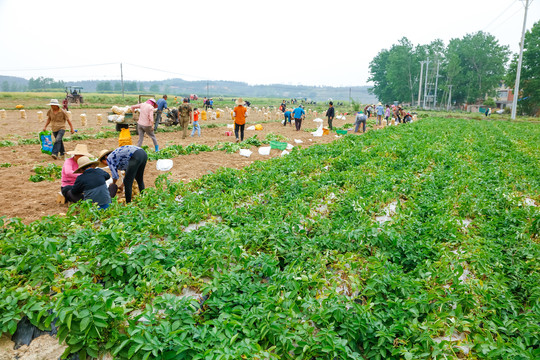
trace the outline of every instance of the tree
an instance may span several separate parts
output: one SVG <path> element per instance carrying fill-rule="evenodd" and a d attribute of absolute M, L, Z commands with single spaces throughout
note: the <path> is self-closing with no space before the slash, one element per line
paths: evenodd
<path fill-rule="evenodd" d="M 413 73 L 418 72 L 417 68 L 416 58 L 413 52 L 413 46 L 407 38 L 402 38 L 399 42 L 399 44 L 392 47 L 388 58 L 387 71 L 386 77 L 387 81 L 391 83 L 393 99 L 384 99 L 385 104 L 395 100 L 402 102 L 411 100 L 411 104 L 414 102 Z"/>
<path fill-rule="evenodd" d="M 126 91 L 135 92 L 137 91 L 137 83 L 134 81 L 130 82 L 125 82 L 124 85 Z"/>
<path fill-rule="evenodd" d="M 31 91 L 41 90 L 58 89 L 64 89 L 65 85 L 64 81 L 54 81 L 54 79 L 50 78 L 39 77 L 35 79 L 34 78 L 30 78 L 28 84 L 28 90 Z"/>
<path fill-rule="evenodd" d="M 149 91 L 152 93 L 158 93 L 159 91 L 159 85 L 154 83 L 150 86 Z"/>
<path fill-rule="evenodd" d="M 375 83 L 374 87 L 371 89 L 371 93 L 376 95 L 380 101 L 387 103 L 395 101 L 415 103 L 415 99 L 418 95 L 418 88 L 421 68 L 420 61 L 430 59 L 432 63 L 437 59 L 444 60 L 444 44 L 441 40 L 437 40 L 427 45 L 420 45 L 414 48 L 412 43 L 405 37 L 399 40 L 398 44 L 393 45 L 390 50 L 383 50 L 374 58 L 370 64 L 370 70 L 371 76 L 369 80 Z M 431 66 L 428 78 L 434 83 L 436 74 L 436 67 Z"/>
<path fill-rule="evenodd" d="M 110 82 L 111 81 L 106 81 L 102 82 L 99 82 L 96 87 L 96 92 L 101 93 L 108 92 L 112 92 L 112 86 Z"/>
<path fill-rule="evenodd" d="M 372 81 L 374 84 L 373 88 L 368 89 L 370 93 L 376 95 L 379 100 L 384 102 L 388 102 L 393 101 L 393 97 L 391 85 L 387 79 L 387 71 L 388 59 L 390 55 L 390 51 L 383 48 L 370 63 L 369 67 L 371 76 L 368 79 L 368 81 Z"/>
<path fill-rule="evenodd" d="M 540 108 L 540 22 L 536 22 L 529 32 L 528 30 L 525 35 L 522 66 L 520 80 L 520 94 L 513 95 L 518 97 L 518 109 L 525 113 L 532 115 L 536 114 Z M 506 77 L 506 83 L 510 86 L 514 87 L 517 70 L 518 54 L 515 54 Z"/>
<path fill-rule="evenodd" d="M 114 91 L 117 92 L 121 92 L 122 90 L 122 86 L 121 82 L 115 82 L 114 85 Z"/>
<path fill-rule="evenodd" d="M 508 61 L 509 51 L 507 46 L 500 45 L 494 36 L 481 31 L 474 34 L 467 34 L 461 39 L 451 39 L 447 49 L 447 56 L 450 60 L 450 64 L 452 71 L 451 82 L 453 86 L 452 98 L 458 102 L 462 102 L 475 103 L 484 99 L 486 94 L 491 96 L 495 95 L 495 90 L 503 78 L 505 71 L 505 65 Z"/>
<path fill-rule="evenodd" d="M 6 80 L 5 79 L 2 83 L 2 91 L 6 92 L 10 91 L 10 85 L 8 81 Z"/>

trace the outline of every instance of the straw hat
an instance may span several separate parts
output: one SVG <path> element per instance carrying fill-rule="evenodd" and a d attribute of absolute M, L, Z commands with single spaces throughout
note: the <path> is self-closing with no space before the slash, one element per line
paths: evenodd
<path fill-rule="evenodd" d="M 102 160 L 111 153 L 113 152 L 113 150 L 109 150 L 105 149 L 103 150 L 101 150 L 99 155 L 97 159 L 97 160 L 100 164 Z"/>
<path fill-rule="evenodd" d="M 54 106 L 58 106 L 60 107 L 61 105 L 57 99 L 51 99 L 49 104 L 47 105 Z"/>
<path fill-rule="evenodd" d="M 380 101 L 377 105 L 377 106 L 381 106 L 382 104 Z"/>
<path fill-rule="evenodd" d="M 96 165 L 98 164 L 98 161 L 94 161 L 90 160 L 90 158 L 86 156 L 82 156 L 82 157 L 78 159 L 77 164 L 78 162 L 78 166 L 77 170 L 74 171 L 74 173 L 81 173 L 85 171 L 89 166 Z"/>
<path fill-rule="evenodd" d="M 235 105 L 244 105 L 244 102 L 242 98 L 238 98 L 235 103 L 237 104 Z"/>
<path fill-rule="evenodd" d="M 93 155 L 88 152 L 87 145 L 83 144 L 77 144 L 74 150 L 65 152 L 70 155 L 78 155 L 90 157 L 93 157 Z"/>

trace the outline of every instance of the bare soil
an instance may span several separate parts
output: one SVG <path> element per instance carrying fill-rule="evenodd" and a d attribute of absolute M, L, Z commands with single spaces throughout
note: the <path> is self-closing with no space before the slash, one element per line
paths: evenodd
<path fill-rule="evenodd" d="M 60 180 L 34 183 L 29 180 L 35 166 L 53 163 L 62 166 L 63 160 L 55 160 L 50 156 L 40 152 L 40 145 L 18 145 L 14 146 L 0 147 L 0 164 L 10 163 L 10 167 L 0 167 L 0 215 L 8 218 L 19 217 L 26 223 L 54 214 L 66 214 L 69 205 L 55 203 L 60 187 Z M 272 149 L 270 156 L 262 156 L 257 151 L 257 147 L 252 147 L 253 153 L 249 159 L 236 153 L 230 154 L 223 151 L 206 152 L 173 158 L 174 166 L 169 172 L 169 178 L 174 181 L 187 181 L 215 171 L 221 167 L 242 168 L 256 161 L 282 156 L 281 151 Z M 281 123 L 282 117 L 274 114 L 269 121 L 257 112 L 252 112 L 246 127 L 261 122 L 264 130 L 258 131 L 245 131 L 245 138 L 255 135 L 261 140 L 269 133 L 284 135 L 290 144 L 295 145 L 294 139 L 299 139 L 304 142 L 298 146 L 305 147 L 337 140 L 335 133 L 321 137 L 313 137 L 311 133 L 303 130 L 298 132 L 288 124 L 285 128 Z M 23 139 L 36 139 L 46 122 L 38 120 L 38 110 L 26 110 L 27 119 L 22 119 L 18 110 L 6 111 L 6 119 L 0 119 L 0 140 L 17 141 Z M 214 145 L 219 142 L 235 140 L 233 136 L 227 136 L 225 131 L 233 131 L 225 126 L 214 128 L 203 128 L 201 137 L 196 136 L 183 139 L 181 131 L 173 132 L 160 132 L 156 134 L 160 148 L 175 144 L 186 146 L 192 143 Z M 73 123 L 79 134 L 92 134 L 102 131 L 114 129 L 114 125 L 106 121 L 107 109 L 72 109 Z M 118 144 L 117 138 L 65 142 L 66 151 L 73 150 L 77 143 L 85 143 L 91 153 L 97 156 L 100 150 L 117 148 Z M 145 173 L 145 183 L 147 187 L 152 187 L 157 176 L 164 173 L 157 170 L 155 161 L 148 161 Z M 229 114 L 224 114 L 219 119 L 199 122 L 203 124 L 233 124 Z M 303 123 L 301 127 L 315 129 L 314 114 L 308 114 L 308 118 Z M 334 120 L 334 126 L 342 126 L 346 123 L 354 123 L 354 119 L 349 115 L 346 120 Z M 87 125 L 82 127 L 80 116 L 84 112 L 87 116 Z M 103 114 L 103 125 L 97 126 L 97 114 Z M 142 144 L 153 148 L 151 141 L 147 136 Z M 135 145 L 139 136 L 132 134 L 132 140 Z M 43 110 L 43 119 L 47 111 Z"/>

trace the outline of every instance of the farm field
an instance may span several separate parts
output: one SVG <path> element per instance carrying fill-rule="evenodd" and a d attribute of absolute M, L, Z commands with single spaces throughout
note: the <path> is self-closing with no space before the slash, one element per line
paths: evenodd
<path fill-rule="evenodd" d="M 10 349 L 9 337 L 23 316 L 43 330 L 55 324 L 64 354 L 77 353 L 81 359 L 107 354 L 124 359 L 540 359 L 540 207 L 540 130 L 537 124 L 429 118 L 405 126 L 391 127 L 357 136 L 348 135 L 331 143 L 293 149 L 291 155 L 252 163 L 242 169 L 221 168 L 188 182 L 176 182 L 181 175 L 155 176 L 156 183 L 127 206 L 115 203 L 105 213 L 86 203 L 70 208 L 66 216 L 52 216 L 33 222 L 0 220 L 0 330 L 4 335 L 0 344 Z"/>
<path fill-rule="evenodd" d="M 0 216 L 19 217 L 27 222 L 36 220 L 46 215 L 67 213 L 67 205 L 56 204 L 55 199 L 60 187 L 60 180 L 34 183 L 28 180 L 35 172 L 34 167 L 62 166 L 63 160 L 55 160 L 41 152 L 38 143 L 38 135 L 45 123 L 38 120 L 37 110 L 26 110 L 27 119 L 21 119 L 18 110 L 7 110 L 5 119 L 0 119 L 0 169 L 3 175 L 0 180 L 0 199 L 4 205 L 0 210 Z M 169 175 L 170 179 L 176 181 L 187 181 L 216 170 L 220 167 L 242 168 L 256 160 L 262 160 L 280 155 L 282 151 L 272 150 L 270 156 L 259 155 L 255 147 L 248 145 L 254 152 L 250 158 L 241 157 L 235 147 L 227 148 L 230 152 L 222 151 L 202 152 L 179 156 L 173 156 L 174 166 Z M 114 125 L 104 120 L 100 127 L 97 123 L 97 114 L 107 115 L 107 109 L 72 109 L 73 125 L 79 131 L 73 136 L 67 133 L 66 138 L 73 141 L 65 141 L 66 151 L 72 150 L 77 143 L 84 143 L 95 156 L 103 148 L 114 148 L 118 146 L 118 134 L 114 130 Z M 163 126 L 157 136 L 162 152 L 167 147 L 180 145 L 184 147 L 190 145 L 212 147 L 222 143 L 224 147 L 233 141 L 234 137 L 226 136 L 227 124 L 231 124 L 230 117 L 223 115 L 220 119 L 203 121 L 202 137 L 181 139 L 181 133 L 176 126 L 170 127 Z M 301 139 L 304 147 L 314 144 L 330 142 L 336 139 L 334 135 L 314 137 L 307 131 L 295 132 L 291 126 L 283 127 L 280 123 L 281 118 L 274 115 L 269 122 L 262 115 L 255 111 L 248 120 L 248 125 L 259 123 L 263 124 L 263 131 L 246 131 L 245 138 L 256 136 L 261 140 L 275 137 L 296 145 L 293 139 Z M 162 172 L 155 169 L 155 161 L 150 161 L 145 173 L 146 183 L 152 187 L 155 180 Z M 303 129 L 315 128 L 313 113 L 304 124 Z M 355 121 L 349 115 L 349 120 L 336 120 L 335 126 L 342 126 Z M 87 115 L 87 125 L 82 127 L 80 117 L 83 112 Z M 142 144 L 153 148 L 151 140 L 147 136 Z M 132 139 L 135 145 L 139 136 L 132 132 Z"/>

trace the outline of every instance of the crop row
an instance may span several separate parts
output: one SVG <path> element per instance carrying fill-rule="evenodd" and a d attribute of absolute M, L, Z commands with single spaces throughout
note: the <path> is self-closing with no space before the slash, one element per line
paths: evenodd
<path fill-rule="evenodd" d="M 107 351 L 120 359 L 237 359 L 241 358 L 318 359 L 438 359 L 468 356 L 485 359 L 534 359 L 540 357 L 540 303 L 539 248 L 540 131 L 532 124 L 495 123 L 436 118 L 357 136 L 346 136 L 333 144 L 315 145 L 282 158 L 255 163 L 243 170 L 223 169 L 186 184 L 171 182 L 163 175 L 129 206 L 115 204 L 104 213 L 88 203 L 71 207 L 67 217 L 51 217 L 26 225 L 17 220 L 3 220 L 0 236 L 0 331 L 13 333 L 23 315 L 39 328 L 47 328 L 54 319 L 59 339 L 69 345 L 65 352 L 94 357 Z"/>

